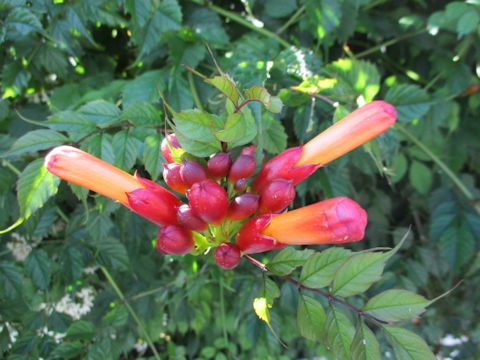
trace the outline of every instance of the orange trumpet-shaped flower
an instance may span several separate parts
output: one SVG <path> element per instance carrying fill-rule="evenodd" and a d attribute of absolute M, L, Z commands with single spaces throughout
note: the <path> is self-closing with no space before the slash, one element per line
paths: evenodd
<path fill-rule="evenodd" d="M 367 213 L 354 201 L 345 197 L 337 197 L 281 214 L 277 215 L 269 214 L 261 215 L 251 219 L 243 225 L 236 237 L 237 246 L 245 253 L 254 253 L 266 251 L 281 247 L 286 245 L 335 244 L 362 240 L 367 222 Z"/>
<path fill-rule="evenodd" d="M 133 176 L 100 159 L 72 146 L 60 146 L 53 149 L 45 158 L 45 167 L 53 174 L 64 180 L 78 185 L 118 201 L 131 210 L 151 221 L 159 225 L 175 224 L 178 222 L 176 214 L 181 202 L 175 195 L 152 181 L 137 176 Z"/>
<path fill-rule="evenodd" d="M 326 164 L 365 143 L 384 132 L 395 123 L 397 114 L 394 106 L 384 101 L 373 101 L 357 109 L 318 135 L 303 146 L 302 153 L 295 166 L 300 166 L 308 164 L 316 164 L 320 166 Z"/>

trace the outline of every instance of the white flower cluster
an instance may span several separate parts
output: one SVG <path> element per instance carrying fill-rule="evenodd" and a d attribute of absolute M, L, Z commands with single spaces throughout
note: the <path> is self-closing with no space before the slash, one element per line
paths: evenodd
<path fill-rule="evenodd" d="M 11 235 L 12 241 L 7 243 L 6 246 L 8 249 L 12 251 L 12 254 L 17 261 L 24 261 L 33 248 L 36 247 L 41 240 L 41 238 L 33 238 L 30 244 L 24 237 L 17 233 L 12 233 Z"/>
<path fill-rule="evenodd" d="M 40 304 L 39 310 L 45 310 L 50 313 L 52 308 L 56 311 L 60 313 L 64 313 L 70 315 L 73 319 L 78 320 L 84 315 L 90 312 L 90 311 L 93 306 L 95 291 L 92 287 L 86 287 L 79 291 L 76 292 L 73 299 L 70 294 L 66 294 L 60 301 L 50 306 L 44 303 Z"/>

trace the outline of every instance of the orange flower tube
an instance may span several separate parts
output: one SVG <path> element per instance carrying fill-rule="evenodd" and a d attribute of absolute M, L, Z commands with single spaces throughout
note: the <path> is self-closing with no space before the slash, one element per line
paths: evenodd
<path fill-rule="evenodd" d="M 310 164 L 324 165 L 365 143 L 384 132 L 395 123 L 397 114 L 395 108 L 387 102 L 378 100 L 380 101 L 373 101 L 357 109 L 318 135 L 303 146 L 302 153 L 294 166 L 300 166 Z"/>
<path fill-rule="evenodd" d="M 178 223 L 176 214 L 181 202 L 175 195 L 152 181 L 137 176 L 133 176 L 114 166 L 79 149 L 69 146 L 60 146 L 53 149 L 45 158 L 45 167 L 53 174 L 64 180 L 81 186 L 122 203 L 126 207 L 156 224 L 161 225 L 174 224 Z"/>
<path fill-rule="evenodd" d="M 128 200 L 127 193 L 140 188 L 146 187 L 133 176 L 114 166 L 98 158 L 79 149 L 69 146 L 60 146 L 53 149 L 45 158 L 45 166 L 50 172 L 64 180 L 86 188 L 102 195 L 118 201 L 124 205 L 128 205 Z"/>
<path fill-rule="evenodd" d="M 367 213 L 354 201 L 345 197 L 337 197 L 277 215 L 271 214 L 260 215 L 251 219 L 245 223 L 239 231 L 236 237 L 237 246 L 245 253 L 256 253 L 266 251 L 289 245 L 334 244 L 357 241 L 364 237 L 364 233 L 367 223 Z"/>

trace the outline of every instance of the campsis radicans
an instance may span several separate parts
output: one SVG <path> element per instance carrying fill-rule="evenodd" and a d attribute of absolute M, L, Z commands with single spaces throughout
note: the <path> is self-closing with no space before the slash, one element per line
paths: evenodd
<path fill-rule="evenodd" d="M 154 182 L 136 175 L 131 175 L 83 151 L 70 146 L 61 146 L 53 149 L 45 158 L 45 166 L 52 173 L 63 179 L 111 198 L 152 222 L 162 227 L 158 232 L 156 247 L 160 253 L 174 255 L 191 253 L 200 254 L 210 247 L 215 247 L 214 257 L 217 264 L 224 269 L 231 269 L 239 263 L 242 255 L 266 251 L 283 247 L 287 245 L 334 244 L 362 240 L 367 222 L 367 213 L 354 201 L 344 197 L 330 199 L 290 211 L 286 210 L 295 198 L 295 185 L 307 178 L 317 169 L 359 146 L 387 130 L 396 121 L 396 112 L 393 106 L 383 101 L 374 101 L 359 108 L 324 131 L 302 146 L 288 148 L 265 163 L 257 164 L 255 160 L 256 145 L 245 146 L 233 160 L 231 153 L 225 151 L 214 154 L 206 162 L 200 159 L 196 161 L 191 157 L 179 159 L 172 157 L 172 149 L 180 149 L 181 145 L 173 134 L 168 135 L 159 147 L 167 162 L 164 166 L 163 178 L 168 186 L 178 193 L 185 194 L 187 203 L 183 203 L 176 195 Z M 257 167 L 261 168 L 252 180 Z"/>

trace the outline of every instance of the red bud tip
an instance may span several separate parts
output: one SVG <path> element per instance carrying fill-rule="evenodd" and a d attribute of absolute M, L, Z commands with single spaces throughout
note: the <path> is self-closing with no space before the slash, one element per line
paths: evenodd
<path fill-rule="evenodd" d="M 215 179 L 219 179 L 227 176 L 229 172 L 230 168 L 232 164 L 232 160 L 229 153 L 222 152 L 218 152 L 209 159 L 207 163 L 207 170 L 209 176 Z"/>
<path fill-rule="evenodd" d="M 237 180 L 234 185 L 234 190 L 238 193 L 245 191 L 248 186 L 248 180 L 243 178 L 238 180 Z"/>
<path fill-rule="evenodd" d="M 256 146 L 257 145 L 251 145 L 246 147 L 245 147 L 241 150 L 240 154 L 242 155 L 246 155 L 255 156 Z"/>
<path fill-rule="evenodd" d="M 272 214 L 266 214 L 257 216 L 247 221 L 240 229 L 236 236 L 236 245 L 246 254 L 263 252 L 275 249 L 280 248 L 286 245 L 276 241 L 276 239 L 269 236 L 264 235 L 261 233 L 270 222 L 272 218 Z"/>
<path fill-rule="evenodd" d="M 214 255 L 215 261 L 219 267 L 228 270 L 232 269 L 237 266 L 241 259 L 241 252 L 235 244 L 229 243 L 223 243 L 218 246 L 215 250 Z"/>
<path fill-rule="evenodd" d="M 255 171 L 256 163 L 255 165 L 255 160 L 254 156 L 250 155 L 239 155 L 232 165 L 229 172 L 229 179 L 228 179 L 230 183 L 234 183 L 238 180 L 242 178 L 247 179 L 252 176 Z"/>
<path fill-rule="evenodd" d="M 287 180 L 279 178 L 273 180 L 269 183 L 261 190 L 260 194 L 259 213 L 277 213 L 285 209 L 294 199 L 296 194 L 292 180 Z"/>
<path fill-rule="evenodd" d="M 229 203 L 228 200 L 228 195 L 223 187 L 213 180 L 209 179 L 195 183 L 187 192 L 187 197 L 194 214 L 207 223 L 217 225 L 221 224 L 226 217 Z"/>
<path fill-rule="evenodd" d="M 158 233 L 156 245 L 156 249 L 163 254 L 178 255 L 183 255 L 189 253 L 193 250 L 194 246 L 193 234 L 188 230 L 181 226 L 177 225 L 169 225 L 160 229 Z"/>
<path fill-rule="evenodd" d="M 188 161 L 184 161 L 180 169 L 180 174 L 181 178 L 186 185 L 190 188 L 194 183 L 200 182 L 206 179 L 207 177 L 205 169 L 201 165 L 194 161 L 190 161 L 186 160 Z"/>
<path fill-rule="evenodd" d="M 202 220 L 199 217 L 195 215 L 193 211 L 189 205 L 184 204 L 179 207 L 177 211 L 177 217 L 179 224 L 183 226 L 188 229 L 201 232 L 206 230 L 208 225 Z"/>
<path fill-rule="evenodd" d="M 164 180 L 169 187 L 175 191 L 180 193 L 185 194 L 187 189 L 189 188 L 180 175 L 180 171 L 183 165 L 178 163 L 173 162 L 169 164 L 163 164 L 164 169 L 163 176 Z"/>
<path fill-rule="evenodd" d="M 295 185 L 302 181 L 313 173 L 318 167 L 314 164 L 305 165 L 294 167 L 302 153 L 302 146 L 298 147 L 288 148 L 273 158 L 264 165 L 258 174 L 252 186 L 254 192 L 260 192 L 268 183 L 277 178 L 282 178 L 286 180 L 292 180 L 294 185 Z"/>
<path fill-rule="evenodd" d="M 175 134 L 168 134 L 162 141 L 160 147 L 162 153 L 167 163 L 172 163 L 176 161 L 172 158 L 172 156 L 170 146 L 174 148 L 179 148 L 181 147 L 176 138 Z"/>
<path fill-rule="evenodd" d="M 337 197 L 275 216 L 265 228 L 261 231 L 262 235 L 268 236 L 274 238 L 279 242 L 286 244 L 296 244 L 300 245 L 315 244 L 332 244 L 349 242 L 362 240 L 364 233 L 367 223 L 367 214 L 356 202 L 348 198 L 342 197 Z"/>
<path fill-rule="evenodd" d="M 230 205 L 229 204 L 227 219 L 234 221 L 242 220 L 247 218 L 255 213 L 258 207 L 259 201 L 259 196 L 249 193 L 245 193 L 234 198 Z"/>

